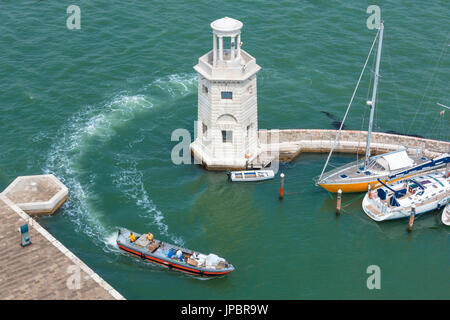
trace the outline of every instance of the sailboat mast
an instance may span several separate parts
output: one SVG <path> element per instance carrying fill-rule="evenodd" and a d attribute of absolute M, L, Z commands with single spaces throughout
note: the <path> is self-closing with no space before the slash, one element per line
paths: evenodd
<path fill-rule="evenodd" d="M 381 54 L 383 35 L 384 26 L 383 21 L 380 22 L 379 39 L 377 53 L 377 57 L 376 64 L 374 82 L 372 95 L 372 99 L 370 102 L 370 116 L 368 132 L 366 147 L 365 160 L 364 167 L 366 170 L 369 163 L 370 153 L 370 146 L 371 138 L 373 123 L 374 112 L 376 99 L 377 90 L 379 75 L 379 68 L 380 64 Z"/>

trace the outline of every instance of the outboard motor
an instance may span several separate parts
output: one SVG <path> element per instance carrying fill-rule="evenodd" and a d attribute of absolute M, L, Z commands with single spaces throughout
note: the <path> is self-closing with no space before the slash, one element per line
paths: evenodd
<path fill-rule="evenodd" d="M 226 172 L 226 173 L 228 177 L 229 180 L 231 180 L 231 173 L 228 169 Z"/>

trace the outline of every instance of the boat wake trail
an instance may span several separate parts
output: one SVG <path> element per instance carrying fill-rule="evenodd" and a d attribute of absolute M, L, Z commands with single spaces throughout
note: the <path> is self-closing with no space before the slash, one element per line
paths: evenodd
<path fill-rule="evenodd" d="M 157 79 L 149 85 L 145 87 L 145 91 L 156 87 L 160 89 L 165 92 L 169 93 L 172 98 L 178 98 L 186 95 L 193 92 L 197 87 L 197 76 L 194 74 L 173 74 L 163 78 Z"/>
<path fill-rule="evenodd" d="M 116 231 L 116 226 L 108 226 L 102 223 L 102 213 L 95 209 L 95 201 L 102 197 L 91 188 L 96 179 L 96 173 L 85 166 L 90 160 L 85 154 L 101 148 L 105 143 L 113 139 L 116 133 L 116 129 L 126 125 L 138 115 L 159 105 L 159 99 L 154 99 L 150 93 L 146 94 L 130 95 L 126 93 L 119 94 L 110 101 L 100 106 L 89 106 L 74 114 L 57 133 L 46 161 L 43 171 L 47 173 L 52 173 L 60 179 L 69 189 L 70 197 L 63 207 L 64 213 L 70 220 L 74 227 L 75 232 L 81 232 L 103 244 L 105 250 L 118 250 L 113 240 Z M 115 179 L 126 195 L 136 200 L 136 204 L 144 210 L 147 218 L 151 216 L 161 232 L 169 236 L 178 243 L 182 243 L 181 239 L 168 235 L 168 228 L 163 221 L 164 217 L 162 212 L 156 209 L 143 183 L 142 174 L 137 169 L 135 164 L 131 162 L 130 170 L 120 172 Z M 196 91 L 195 75 L 172 75 L 156 80 L 144 88 L 144 92 L 155 87 L 165 92 L 167 97 L 163 101 L 167 103 Z M 131 185 L 127 188 L 130 182 L 134 183 L 133 188 Z"/>
<path fill-rule="evenodd" d="M 120 166 L 125 168 L 118 172 L 114 172 L 112 175 L 114 184 L 128 197 L 132 199 L 138 207 L 144 209 L 137 214 L 142 218 L 152 217 L 154 224 L 158 227 L 159 233 L 170 238 L 172 242 L 180 246 L 184 245 L 182 238 L 169 234 L 168 227 L 164 222 L 164 215 L 154 204 L 150 198 L 143 182 L 143 172 L 137 169 L 137 161 L 133 160 L 129 160 L 117 159 L 117 161 Z"/>

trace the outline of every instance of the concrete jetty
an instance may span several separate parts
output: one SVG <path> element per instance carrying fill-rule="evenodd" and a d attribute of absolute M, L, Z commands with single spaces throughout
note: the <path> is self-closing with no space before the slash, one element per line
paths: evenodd
<path fill-rule="evenodd" d="M 64 202 L 68 196 L 68 190 L 54 175 L 39 175 L 18 178 L 0 194 L 0 299 L 7 300 L 32 300 L 67 299 L 71 300 L 80 299 L 121 300 L 125 298 L 113 288 L 56 239 L 35 220 L 29 215 L 53 214 Z M 21 238 L 18 227 L 28 223 L 29 229 L 29 234 L 32 244 L 21 248 Z"/>
<path fill-rule="evenodd" d="M 16 178 L 2 193 L 5 197 L 9 199 L 25 212 L 33 215 L 52 214 L 68 199 L 69 193 L 67 187 L 57 179 L 54 175 L 49 174 L 47 175 L 21 176 Z"/>
<path fill-rule="evenodd" d="M 283 130 L 259 130 L 258 134 L 263 150 L 271 150 L 272 154 L 279 153 L 279 160 L 283 162 L 289 162 L 302 153 L 328 153 L 335 144 L 335 140 L 338 130 L 316 129 L 287 129 Z M 372 132 L 371 151 L 372 154 L 381 154 L 401 149 L 405 147 L 408 148 L 408 153 L 413 154 L 422 154 L 428 157 L 435 157 L 447 152 L 450 147 L 450 142 L 421 138 L 410 136 L 377 132 Z M 367 131 L 346 130 L 342 130 L 334 152 L 346 153 L 365 154 Z"/>

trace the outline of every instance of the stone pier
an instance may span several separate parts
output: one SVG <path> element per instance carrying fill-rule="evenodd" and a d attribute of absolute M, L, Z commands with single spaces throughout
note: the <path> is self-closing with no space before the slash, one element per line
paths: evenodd
<path fill-rule="evenodd" d="M 39 175 L 18 178 L 0 194 L 0 300 L 50 300 L 75 299 L 86 300 L 91 299 L 112 300 L 117 299 L 121 300 L 125 298 L 114 289 L 69 250 L 56 239 L 35 220 L 29 215 L 53 214 L 64 202 L 68 196 L 68 190 L 54 175 Z M 27 223 L 29 227 L 29 234 L 32 244 L 21 248 L 21 236 L 19 232 L 19 227 Z"/>
<path fill-rule="evenodd" d="M 279 154 L 280 161 L 287 162 L 292 160 L 300 154 L 305 152 L 314 153 L 328 153 L 334 145 L 338 130 L 315 129 L 287 129 L 283 130 L 259 130 L 259 139 L 264 150 L 276 150 Z M 450 142 L 414 137 L 410 136 L 377 132 L 373 132 L 371 140 L 371 151 L 372 155 L 390 152 L 406 147 L 409 154 L 422 154 L 428 157 L 435 157 L 440 155 L 449 151 L 450 147 Z M 367 131 L 342 130 L 334 152 L 343 153 L 352 153 L 365 154 Z"/>
<path fill-rule="evenodd" d="M 50 174 L 46 175 L 21 176 L 17 178 L 3 191 L 3 195 L 14 203 L 21 209 L 27 213 L 33 215 L 52 214 L 68 199 L 69 193 L 67 187 L 54 176 Z"/>

